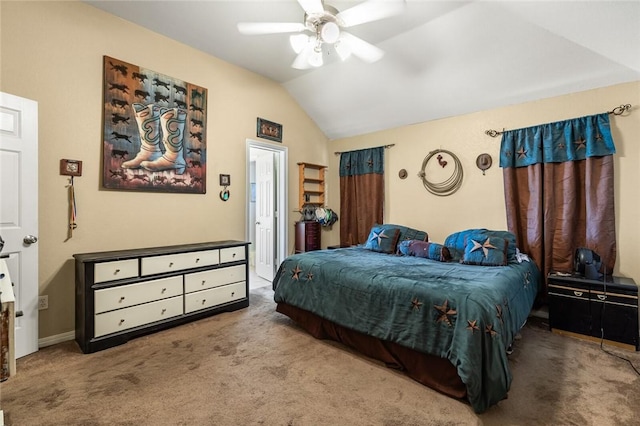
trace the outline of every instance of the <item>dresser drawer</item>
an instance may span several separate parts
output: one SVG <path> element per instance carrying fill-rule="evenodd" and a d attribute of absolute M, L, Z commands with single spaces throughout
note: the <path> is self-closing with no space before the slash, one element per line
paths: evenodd
<path fill-rule="evenodd" d="M 145 276 L 150 275 L 200 267 L 215 265 L 219 264 L 219 249 L 209 250 L 149 257 L 145 257 L 141 259 L 141 275 Z"/>
<path fill-rule="evenodd" d="M 94 267 L 94 282 L 97 283 L 122 279 L 137 277 L 138 275 L 138 259 L 127 259 L 129 260 L 112 261 L 110 262 L 96 263 Z"/>
<path fill-rule="evenodd" d="M 246 280 L 246 270 L 245 265 L 234 266 L 185 275 L 185 293 L 188 293 L 238 282 Z"/>
<path fill-rule="evenodd" d="M 131 307 L 103 313 L 95 315 L 95 332 L 94 336 L 98 337 L 155 322 L 161 320 L 181 315 L 183 312 L 183 299 L 180 295 L 169 299 L 165 299 Z"/>
<path fill-rule="evenodd" d="M 96 290 L 94 295 L 95 299 L 95 314 L 127 307 L 165 298 L 181 295 L 183 291 L 183 280 L 182 275 L 168 278 L 108 288 L 109 289 Z"/>
<path fill-rule="evenodd" d="M 212 307 L 237 300 L 242 299 L 246 297 L 246 282 L 240 282 L 238 283 L 232 284 L 187 294 L 185 296 L 185 313 L 188 313 Z"/>
<path fill-rule="evenodd" d="M 225 248 L 220 250 L 220 263 L 225 263 L 243 260 L 245 260 L 245 246 L 237 247 Z"/>

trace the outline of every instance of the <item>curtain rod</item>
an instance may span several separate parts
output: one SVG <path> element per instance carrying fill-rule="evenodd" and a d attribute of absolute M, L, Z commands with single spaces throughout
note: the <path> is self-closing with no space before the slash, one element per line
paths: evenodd
<path fill-rule="evenodd" d="M 625 104 L 616 107 L 611 110 L 612 111 L 607 111 L 608 114 L 619 115 L 621 115 L 626 112 L 630 110 L 632 106 L 631 104 Z M 505 129 L 503 127 L 503 131 L 499 131 L 491 129 L 485 131 L 485 134 L 492 137 L 495 137 L 499 135 L 504 133 Z"/>
<path fill-rule="evenodd" d="M 381 146 L 387 149 L 392 147 L 396 145 L 394 144 L 390 144 L 386 145 Z M 336 155 L 339 155 L 345 152 L 342 152 L 337 151 L 333 153 Z M 362 149 L 368 149 L 379 148 L 380 146 L 377 147 L 365 148 Z"/>

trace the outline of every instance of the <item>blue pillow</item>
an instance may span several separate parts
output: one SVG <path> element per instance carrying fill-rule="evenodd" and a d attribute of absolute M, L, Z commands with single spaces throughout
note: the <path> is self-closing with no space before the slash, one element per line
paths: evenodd
<path fill-rule="evenodd" d="M 488 266 L 503 266 L 508 263 L 507 254 L 508 241 L 503 238 L 494 236 L 489 236 L 484 233 L 467 233 L 464 255 L 461 262 L 465 264 Z"/>
<path fill-rule="evenodd" d="M 398 241 L 415 240 L 428 241 L 428 233 L 424 231 L 418 230 L 405 226 L 401 225 L 389 224 L 374 224 L 374 226 L 386 228 L 396 228 L 400 230 L 399 235 Z"/>
<path fill-rule="evenodd" d="M 477 229 L 469 229 L 451 234 L 445 240 L 444 244 L 449 250 L 454 261 L 459 261 L 463 258 L 465 251 L 468 236 L 471 234 L 481 234 L 487 237 L 503 238 L 508 244 L 506 250 L 507 262 L 514 259 L 516 254 L 516 238 L 514 234 L 508 231 L 500 231 L 490 230 L 483 228 Z"/>
<path fill-rule="evenodd" d="M 378 252 L 387 253 L 395 253 L 400 232 L 400 228 L 395 227 L 375 225 L 371 228 L 370 233 L 364 246 L 365 249 L 367 249 Z"/>

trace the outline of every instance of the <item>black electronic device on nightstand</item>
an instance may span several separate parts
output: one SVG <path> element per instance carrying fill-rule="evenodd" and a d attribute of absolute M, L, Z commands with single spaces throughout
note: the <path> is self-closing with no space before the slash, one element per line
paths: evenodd
<path fill-rule="evenodd" d="M 548 279 L 549 322 L 551 330 L 560 334 L 572 335 L 594 341 L 598 341 L 602 338 L 609 344 L 635 350 L 640 350 L 640 338 L 638 322 L 638 287 L 633 279 L 624 277 L 605 276 L 598 280 L 588 278 L 577 275 L 563 275 L 555 273 L 549 273 Z"/>

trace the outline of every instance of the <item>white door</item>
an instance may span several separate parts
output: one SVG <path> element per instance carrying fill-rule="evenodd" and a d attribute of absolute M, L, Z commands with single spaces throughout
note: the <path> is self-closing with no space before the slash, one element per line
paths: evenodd
<path fill-rule="evenodd" d="M 274 201 L 275 199 L 273 167 L 274 169 L 273 152 L 264 150 L 260 152 L 256 160 L 256 274 L 262 278 L 269 281 L 273 280 L 274 274 Z"/>
<path fill-rule="evenodd" d="M 4 248 L 0 254 L 5 258 L 14 287 L 16 316 L 15 323 L 15 347 L 16 359 L 38 350 L 38 246 L 36 242 L 38 233 L 38 107 L 37 102 L 0 92 L 0 235 L 5 243 Z"/>

